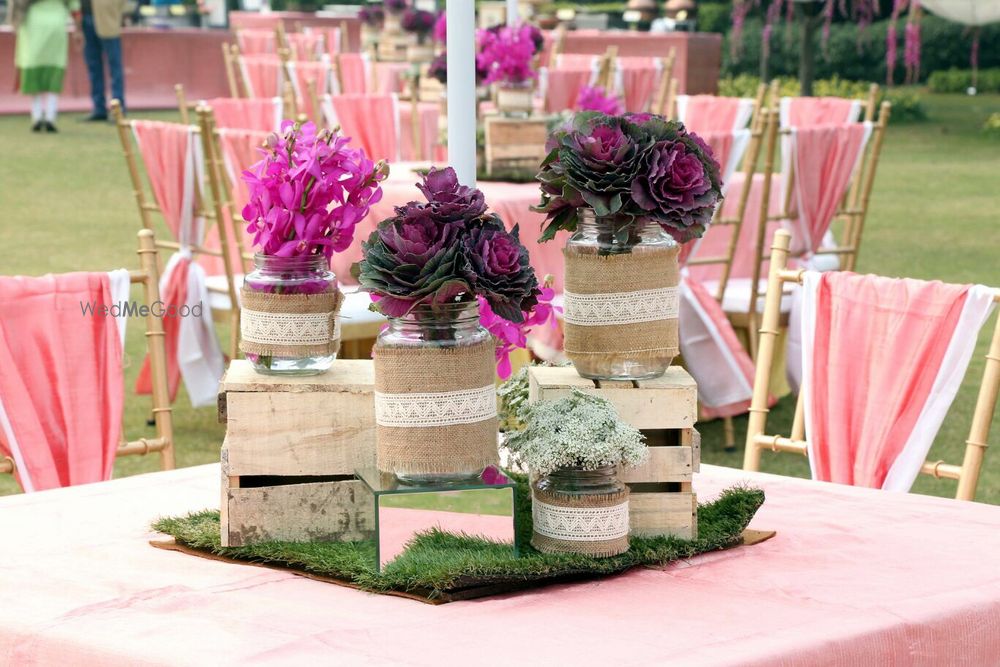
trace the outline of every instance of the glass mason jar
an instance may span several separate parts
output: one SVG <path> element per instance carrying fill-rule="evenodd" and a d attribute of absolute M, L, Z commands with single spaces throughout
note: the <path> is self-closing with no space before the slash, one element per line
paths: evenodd
<path fill-rule="evenodd" d="M 534 107 L 533 101 L 534 85 L 531 80 L 516 82 L 501 82 L 497 84 L 496 95 L 496 107 L 501 114 L 508 117 L 525 118 L 530 116 Z"/>
<path fill-rule="evenodd" d="M 480 324 L 478 302 L 472 301 L 435 306 L 419 305 L 403 317 L 389 318 L 388 326 L 378 335 L 374 351 L 377 395 L 384 381 L 394 383 L 388 393 L 400 392 L 399 377 L 405 377 L 405 393 L 417 393 L 426 401 L 434 393 L 446 393 L 474 386 L 483 391 L 487 385 L 492 392 L 495 375 L 493 338 Z M 400 480 L 412 484 L 441 484 L 454 483 L 479 477 L 487 466 L 496 462 L 498 431 L 494 397 L 492 414 L 475 423 L 453 424 L 438 424 L 433 427 L 411 426 L 387 429 L 378 423 L 378 454 L 380 470 L 394 473 Z M 453 387 L 449 378 L 458 379 L 461 387 Z M 408 350 L 420 352 L 412 355 L 396 353 Z M 452 350 L 456 355 L 442 354 Z"/>
<path fill-rule="evenodd" d="M 281 257 L 257 253 L 254 257 L 254 269 L 244 277 L 244 300 L 255 295 L 310 295 L 337 294 L 337 282 L 325 256 L 321 254 L 291 257 Z M 264 374 L 301 375 L 319 374 L 329 369 L 336 358 L 339 334 L 332 318 L 327 320 L 330 338 L 327 342 L 303 347 L 303 354 L 296 353 L 286 345 L 280 345 L 284 350 L 278 354 L 267 354 L 244 349 L 244 355 L 257 371 Z M 242 345 L 253 346 L 246 339 L 248 313 L 245 302 L 241 324 L 244 334 Z M 281 314 L 280 300 L 273 300 L 275 313 L 269 310 L 268 315 Z M 323 313 L 302 314 L 302 318 L 319 316 Z"/>
<path fill-rule="evenodd" d="M 572 496 L 601 495 L 619 493 L 625 489 L 626 485 L 617 478 L 617 466 L 607 466 L 591 470 L 573 467 L 560 468 L 539 479 L 536 483 L 536 489 Z"/>
<path fill-rule="evenodd" d="M 624 222 L 611 218 L 597 217 L 591 208 L 580 209 L 577 228 L 566 244 L 565 290 L 566 352 L 582 378 L 605 380 L 645 380 L 663 375 L 678 352 L 677 329 L 678 243 L 653 219 L 638 219 Z"/>

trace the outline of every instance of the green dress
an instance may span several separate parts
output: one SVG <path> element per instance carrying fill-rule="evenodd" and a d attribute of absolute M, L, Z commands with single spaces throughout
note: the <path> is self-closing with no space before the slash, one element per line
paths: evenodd
<path fill-rule="evenodd" d="M 65 0 L 37 0 L 29 6 L 23 22 L 18 26 L 15 51 L 15 65 L 19 70 L 20 89 L 23 94 L 61 93 L 67 63 L 68 47 L 67 25 L 70 19 L 70 4 Z"/>

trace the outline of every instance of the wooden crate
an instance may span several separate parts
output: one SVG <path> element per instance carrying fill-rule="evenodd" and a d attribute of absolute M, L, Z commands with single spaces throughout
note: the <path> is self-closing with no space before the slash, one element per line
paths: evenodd
<path fill-rule="evenodd" d="M 529 370 L 529 401 L 560 399 L 576 389 L 601 396 L 611 401 L 621 418 L 643 431 L 650 451 L 645 465 L 620 471 L 620 479 L 630 487 L 630 521 L 632 534 L 645 536 L 668 535 L 691 539 L 697 536 L 697 498 L 692 486 L 692 479 L 700 464 L 700 436 L 694 426 L 697 414 L 697 386 L 689 374 L 678 366 L 671 367 L 664 376 L 650 381 L 628 382 L 595 381 L 581 378 L 572 366 L 559 367 L 534 367 Z"/>
<path fill-rule="evenodd" d="M 531 118 L 523 119 L 498 116 L 489 116 L 484 120 L 485 154 L 485 166 L 487 175 L 498 169 L 514 169 L 522 167 L 536 168 L 545 157 L 545 145 L 548 133 L 546 120 L 542 118 Z"/>
<path fill-rule="evenodd" d="M 306 377 L 276 377 L 257 374 L 246 361 L 233 361 L 220 385 L 219 417 L 228 427 L 221 455 L 223 476 L 221 514 L 223 546 L 237 546 L 271 539 L 309 541 L 332 541 L 369 539 L 374 533 L 374 504 L 370 492 L 353 476 L 356 468 L 375 465 L 374 376 L 371 360 L 337 360 L 328 373 Z"/>

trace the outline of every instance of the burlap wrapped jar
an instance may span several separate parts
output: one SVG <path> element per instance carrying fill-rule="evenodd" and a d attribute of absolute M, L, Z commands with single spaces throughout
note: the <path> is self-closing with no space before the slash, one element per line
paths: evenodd
<path fill-rule="evenodd" d="M 591 209 L 581 211 L 578 228 L 565 247 L 564 314 L 565 352 L 582 377 L 602 380 L 642 380 L 662 376 L 678 353 L 678 324 L 679 246 L 655 221 L 636 221 L 630 229 L 616 231 L 612 223 L 595 217 Z"/>
<path fill-rule="evenodd" d="M 532 515 L 533 523 L 532 546 L 545 553 L 573 553 L 597 557 L 610 557 L 628 551 L 629 516 L 628 507 L 629 492 L 627 486 L 617 479 L 615 466 L 592 470 L 562 468 L 536 480 L 532 486 Z"/>
<path fill-rule="evenodd" d="M 414 483 L 436 483 L 477 477 L 488 466 L 498 463 L 497 441 L 498 425 L 496 408 L 494 342 L 489 333 L 479 325 L 478 305 L 474 302 L 441 306 L 433 310 L 428 306 L 419 306 L 403 318 L 390 318 L 389 326 L 380 334 L 374 350 L 377 463 L 380 471 L 393 473 L 403 481 Z"/>
<path fill-rule="evenodd" d="M 298 257 L 280 257 L 257 254 L 255 258 L 255 269 L 247 275 L 240 292 L 241 313 L 240 322 L 240 349 L 256 370 L 261 373 L 306 375 L 319 373 L 329 369 L 339 350 L 340 342 L 339 312 L 343 298 L 325 257 L 321 255 Z"/>

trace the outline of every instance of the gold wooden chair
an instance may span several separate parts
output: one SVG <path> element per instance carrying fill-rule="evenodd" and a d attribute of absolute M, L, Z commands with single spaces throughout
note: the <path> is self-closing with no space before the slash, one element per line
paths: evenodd
<path fill-rule="evenodd" d="M 801 283 L 804 270 L 786 270 L 791 237 L 785 230 L 778 230 L 770 254 L 770 268 L 757 357 L 755 381 L 746 441 L 743 466 L 745 470 L 759 470 L 761 451 L 790 452 L 807 455 L 804 408 L 801 391 L 797 400 L 790 437 L 767 434 L 768 399 L 771 367 L 775 357 L 775 350 L 780 324 L 780 303 L 786 283 L 796 284 Z M 989 432 L 1000 389 L 1000 317 L 997 317 L 969 433 L 962 464 L 957 465 L 936 461 L 926 461 L 919 472 L 939 478 L 958 480 L 956 499 L 973 500 L 988 441 Z M 1000 303 L 1000 290 L 995 290 L 994 301 Z"/>
<path fill-rule="evenodd" d="M 208 280 L 207 285 L 209 295 L 218 294 L 228 296 L 230 304 L 237 304 L 236 293 L 238 288 L 234 276 L 234 269 L 231 265 L 229 253 L 222 251 L 232 243 L 232 231 L 224 219 L 217 216 L 214 210 L 206 205 L 204 193 L 200 192 L 196 181 L 194 216 L 203 218 L 207 224 L 215 223 L 218 229 L 221 249 L 214 249 L 195 244 L 188 246 L 193 255 L 199 254 L 221 258 L 224 268 L 224 276 L 219 280 Z M 120 103 L 113 99 L 110 105 L 123 151 L 140 217 L 141 224 L 144 229 L 153 229 L 153 214 L 162 214 L 159 205 L 155 203 L 155 197 L 147 196 L 131 134 L 133 121 L 126 120 L 122 114 Z M 239 307 L 235 305 L 228 309 L 212 308 L 213 321 L 230 324 L 230 342 L 226 352 L 232 358 L 236 358 L 239 326 Z M 211 137 L 204 136 L 196 126 L 190 128 L 200 134 L 203 159 L 208 160 L 213 153 Z M 182 249 L 178 241 L 156 240 L 156 247 L 176 252 Z"/>
<path fill-rule="evenodd" d="M 150 359 L 150 373 L 152 389 L 152 413 L 156 434 L 154 438 L 140 438 L 129 441 L 124 439 L 125 430 L 123 423 L 122 440 L 116 450 L 116 457 L 159 453 L 163 470 L 174 469 L 175 463 L 172 418 L 167 377 L 163 323 L 161 317 L 156 316 L 151 309 L 146 318 L 145 340 Z M 138 253 L 141 269 L 129 271 L 130 283 L 142 285 L 144 302 L 148 305 L 159 301 L 159 272 L 155 239 L 152 230 L 144 229 L 138 233 Z M 16 470 L 14 459 L 0 455 L 0 473 L 14 474 Z"/>
<path fill-rule="evenodd" d="M 245 89 L 245 86 L 241 89 L 243 81 L 238 69 L 239 48 L 234 44 L 222 43 L 223 58 L 228 86 L 230 96 L 235 98 L 242 97 L 249 97 Z"/>

